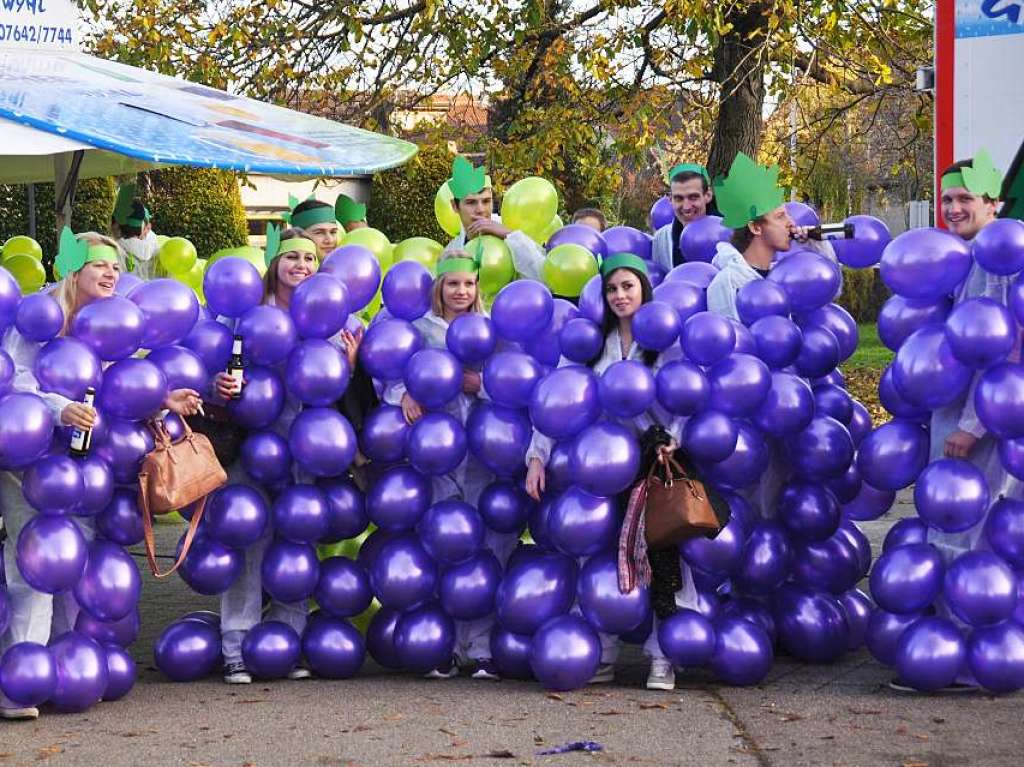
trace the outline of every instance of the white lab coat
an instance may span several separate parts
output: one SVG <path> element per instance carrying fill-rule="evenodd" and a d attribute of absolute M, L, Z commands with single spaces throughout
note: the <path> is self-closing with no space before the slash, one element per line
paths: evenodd
<path fill-rule="evenodd" d="M 522 231 L 515 230 L 505 237 L 505 242 L 511 253 L 516 271 L 521 277 L 538 281 L 542 281 L 543 265 L 546 257 L 543 248 Z M 445 248 L 444 252 L 448 253 L 454 250 L 466 250 L 466 232 L 462 228 L 459 234 L 451 240 Z M 501 223 L 501 217 L 497 214 L 492 214 L 492 220 Z"/>
<path fill-rule="evenodd" d="M 674 251 L 673 232 L 675 219 L 673 221 L 658 229 L 653 236 L 652 243 L 652 259 L 654 263 L 662 267 L 666 274 L 675 266 L 673 255 Z"/>
<path fill-rule="evenodd" d="M 151 230 L 143 237 L 131 237 L 119 239 L 119 243 L 126 253 L 132 258 L 133 264 L 131 272 L 143 280 L 152 280 L 162 276 L 158 257 L 160 246 L 155 233 Z M 127 264 L 121 263 L 123 269 Z"/>

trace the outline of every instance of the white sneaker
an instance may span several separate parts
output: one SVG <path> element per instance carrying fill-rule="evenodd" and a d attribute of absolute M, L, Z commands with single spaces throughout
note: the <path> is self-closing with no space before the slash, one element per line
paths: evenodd
<path fill-rule="evenodd" d="M 652 660 L 649 674 L 646 683 L 646 688 L 650 690 L 659 690 L 670 691 L 675 689 L 675 673 L 671 663 L 665 659 L 656 658 Z"/>
<path fill-rule="evenodd" d="M 7 720 L 33 720 L 38 718 L 40 714 L 37 707 L 18 707 L 14 708 L 0 708 L 0 718 Z"/>
<path fill-rule="evenodd" d="M 252 684 L 252 676 L 241 662 L 226 664 L 223 671 L 223 678 L 225 683 L 230 684 Z"/>
<path fill-rule="evenodd" d="M 287 678 L 290 680 L 302 680 L 312 678 L 312 673 L 306 666 L 297 666 L 288 671 Z"/>
<path fill-rule="evenodd" d="M 599 665 L 597 670 L 588 682 L 588 684 L 596 684 L 609 683 L 613 681 L 615 673 L 614 664 L 608 663 L 603 663 Z"/>

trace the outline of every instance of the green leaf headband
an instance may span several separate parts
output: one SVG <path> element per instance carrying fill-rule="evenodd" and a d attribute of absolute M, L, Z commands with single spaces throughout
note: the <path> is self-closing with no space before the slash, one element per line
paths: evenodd
<path fill-rule="evenodd" d="M 338 223 L 344 226 L 352 222 L 365 221 L 366 217 L 367 206 L 356 201 L 344 194 L 339 194 L 336 200 L 334 208 L 334 216 Z"/>
<path fill-rule="evenodd" d="M 453 196 L 457 200 L 461 200 L 470 195 L 479 193 L 490 185 L 485 166 L 474 167 L 468 159 L 460 155 L 454 159 L 451 178 L 449 179 L 448 184 Z"/>
<path fill-rule="evenodd" d="M 475 255 L 467 257 L 461 256 L 454 256 L 442 258 L 437 264 L 436 269 L 436 276 L 440 277 L 445 274 L 455 272 L 478 273 L 481 265 L 483 252 L 483 242 L 481 238 L 476 239 Z"/>
<path fill-rule="evenodd" d="M 80 270 L 87 263 L 100 260 L 115 263 L 119 262 L 117 249 L 105 244 L 92 245 L 86 240 L 77 238 L 66 225 L 62 230 L 59 240 L 59 249 L 54 265 L 57 275 L 62 278 Z"/>
<path fill-rule="evenodd" d="M 711 180 L 707 170 L 704 166 L 696 163 L 680 163 L 671 168 L 668 174 L 668 178 L 669 184 L 678 175 L 685 172 L 700 174 L 706 182 L 710 186 Z"/>
<path fill-rule="evenodd" d="M 138 228 L 151 219 L 150 212 L 142 205 L 143 215 L 141 219 L 132 217 L 137 189 L 135 183 L 128 183 L 119 187 L 112 216 L 113 220 L 121 226 L 130 226 Z"/>
<path fill-rule="evenodd" d="M 1001 192 L 1003 177 L 999 170 L 994 166 L 987 150 L 980 150 L 972 160 L 970 165 L 943 175 L 941 179 L 941 188 L 944 192 L 948 188 L 960 187 L 965 188 L 975 196 L 986 196 L 993 200 L 999 199 Z"/>
<path fill-rule="evenodd" d="M 264 254 L 265 264 L 269 266 L 274 259 L 281 254 L 295 251 L 309 253 L 319 258 L 319 253 L 315 244 L 310 240 L 304 237 L 294 237 L 281 241 L 280 236 L 280 230 L 273 224 L 269 224 L 267 228 L 265 249 Z"/>
<path fill-rule="evenodd" d="M 739 152 L 733 162 L 726 178 L 717 178 L 714 184 L 714 190 L 717 206 L 723 217 L 723 226 L 733 229 L 743 228 L 751 221 L 761 217 L 783 204 L 784 200 L 783 190 L 778 186 L 779 167 L 775 165 L 769 167 L 761 166 L 743 152 Z"/>
<path fill-rule="evenodd" d="M 640 272 L 646 276 L 649 275 L 647 264 L 643 259 L 631 253 L 623 252 L 612 254 L 603 260 L 600 267 L 600 272 L 602 277 L 606 277 L 617 269 L 626 268 Z"/>

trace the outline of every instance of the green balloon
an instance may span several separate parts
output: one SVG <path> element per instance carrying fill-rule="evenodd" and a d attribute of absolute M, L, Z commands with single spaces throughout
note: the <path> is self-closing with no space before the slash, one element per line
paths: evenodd
<path fill-rule="evenodd" d="M 441 244 L 432 239 L 424 237 L 412 237 L 399 242 L 394 248 L 394 263 L 409 260 L 415 261 L 421 264 L 433 273 L 436 267 L 436 263 L 443 249 Z"/>
<path fill-rule="evenodd" d="M 12 257 L 16 255 L 27 255 L 41 261 L 43 256 L 43 252 L 39 243 L 30 237 L 22 235 L 18 235 L 10 238 L 5 242 L 2 248 L 2 254 L 4 259 Z"/>
<path fill-rule="evenodd" d="M 252 263 L 257 269 L 262 277 L 266 271 L 266 264 L 264 260 L 264 253 L 261 249 L 251 246 L 242 246 L 240 247 L 228 248 L 219 250 L 209 257 L 207 261 L 207 266 L 211 265 L 222 258 L 229 257 L 240 257 Z"/>
<path fill-rule="evenodd" d="M 477 255 L 477 248 L 481 246 L 480 260 L 479 283 L 480 290 L 486 295 L 494 295 L 515 278 L 515 267 L 511 252 L 504 240 L 492 235 L 483 235 L 467 243 L 466 249 L 472 257 Z"/>
<path fill-rule="evenodd" d="M 18 254 L 3 259 L 2 265 L 16 280 L 24 296 L 36 292 L 41 289 L 46 282 L 46 273 L 41 261 L 33 256 L 25 254 Z"/>
<path fill-rule="evenodd" d="M 181 237 L 171 237 L 161 247 L 158 255 L 160 263 L 167 273 L 173 275 L 186 274 L 191 270 L 197 259 L 196 247 L 188 239 Z"/>
<path fill-rule="evenodd" d="M 566 297 L 576 297 L 580 295 L 585 284 L 598 273 L 597 261 L 587 249 L 577 244 L 567 243 L 555 247 L 548 254 L 543 267 L 543 280 L 555 295 Z"/>
<path fill-rule="evenodd" d="M 461 230 L 461 220 L 459 215 L 453 208 L 451 204 L 453 196 L 446 180 L 439 188 L 435 196 L 434 207 L 435 216 L 440 227 L 449 235 L 453 237 L 457 236 Z"/>
<path fill-rule="evenodd" d="M 376 256 L 381 267 L 382 274 L 386 272 L 393 262 L 394 247 L 384 233 L 372 227 L 362 227 L 346 234 L 343 238 L 339 237 L 339 245 L 360 245 L 368 249 Z"/>
<path fill-rule="evenodd" d="M 557 214 L 558 204 L 557 191 L 551 182 L 543 178 L 534 176 L 522 179 L 511 186 L 506 192 L 502 200 L 501 211 L 502 222 L 509 228 L 522 231 L 537 241 L 541 241 L 544 232 Z"/>

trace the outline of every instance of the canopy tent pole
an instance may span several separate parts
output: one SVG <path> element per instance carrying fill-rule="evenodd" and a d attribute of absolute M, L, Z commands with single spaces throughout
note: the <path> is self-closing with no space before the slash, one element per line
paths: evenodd
<path fill-rule="evenodd" d="M 28 219 L 28 236 L 34 239 L 36 238 L 37 224 L 36 198 L 35 195 L 35 184 L 29 183 L 27 187 Z"/>
<path fill-rule="evenodd" d="M 70 227 L 74 194 L 81 165 L 84 158 L 84 150 L 77 150 L 73 152 L 55 154 L 54 159 L 56 228 L 58 236 L 65 223 Z"/>

